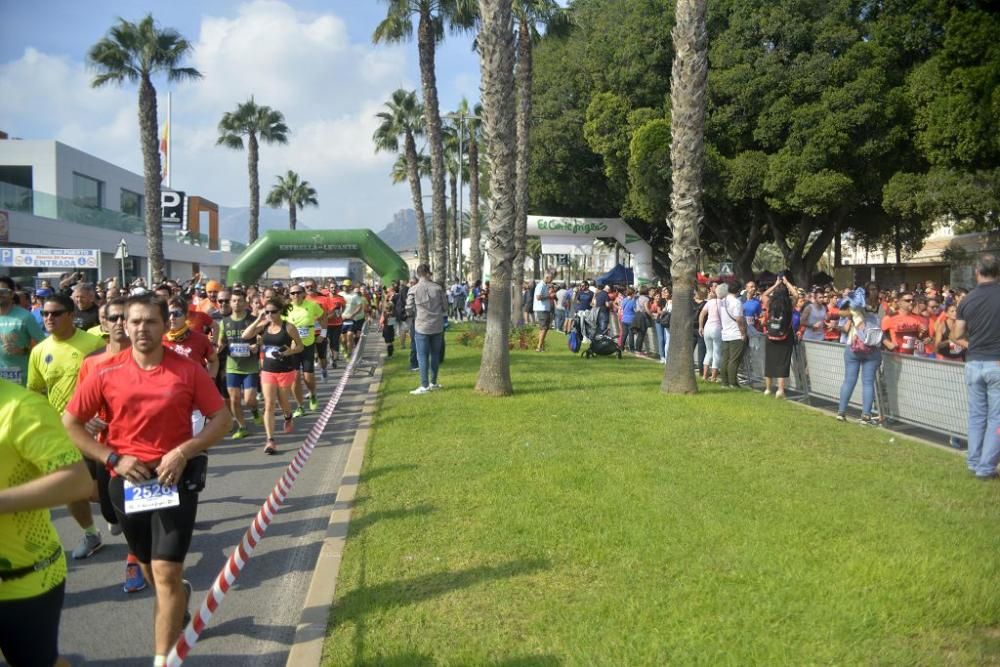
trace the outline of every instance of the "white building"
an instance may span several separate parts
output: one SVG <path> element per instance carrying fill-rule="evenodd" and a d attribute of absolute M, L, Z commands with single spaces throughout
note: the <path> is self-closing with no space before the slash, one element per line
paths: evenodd
<path fill-rule="evenodd" d="M 100 276 L 108 277 L 119 274 L 119 263 L 114 256 L 121 240 L 125 239 L 130 257 L 129 275 L 150 277 L 144 229 L 144 177 L 61 143 L 50 140 L 10 140 L 0 133 L 0 220 L 7 218 L 7 230 L 0 228 L 0 246 L 29 248 L 97 249 L 101 251 Z M 164 229 L 163 248 L 167 275 L 181 279 L 189 277 L 196 271 L 213 278 L 221 278 L 243 247 L 227 242 L 220 244 L 226 251 L 210 250 L 207 237 L 182 238 L 174 228 Z M 30 269 L 2 267 L 0 272 L 28 276 Z"/>

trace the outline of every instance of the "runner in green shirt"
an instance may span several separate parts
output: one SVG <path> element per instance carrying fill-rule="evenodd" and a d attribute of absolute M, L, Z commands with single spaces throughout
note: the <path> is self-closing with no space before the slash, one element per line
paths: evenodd
<path fill-rule="evenodd" d="M 230 408 L 238 425 L 231 436 L 234 440 L 243 438 L 248 434 L 243 412 L 244 404 L 248 407 L 256 424 L 263 424 L 257 405 L 257 390 L 259 383 L 259 341 L 243 341 L 243 333 L 256 319 L 248 310 L 248 305 L 244 293 L 234 290 L 229 298 L 233 313 L 221 321 L 220 334 L 220 353 L 227 352 L 225 374 Z"/>
<path fill-rule="evenodd" d="M 22 386 L 26 385 L 29 352 L 32 342 L 39 343 L 45 338 L 44 332 L 30 312 L 13 303 L 14 283 L 12 279 L 3 275 L 0 279 L 0 378 Z"/>
<path fill-rule="evenodd" d="M 289 292 L 292 303 L 291 307 L 284 319 L 292 323 L 297 329 L 305 349 L 299 356 L 298 364 L 301 371 L 300 376 L 309 390 L 309 409 L 314 411 L 318 409 L 318 401 L 316 397 L 315 366 L 315 323 L 319 321 L 325 324 L 327 315 L 323 307 L 313 301 L 305 299 L 305 288 L 298 284 L 293 284 Z M 296 382 L 293 392 L 298 406 L 293 413 L 293 417 L 301 416 L 305 413 L 302 386 L 302 382 Z"/>

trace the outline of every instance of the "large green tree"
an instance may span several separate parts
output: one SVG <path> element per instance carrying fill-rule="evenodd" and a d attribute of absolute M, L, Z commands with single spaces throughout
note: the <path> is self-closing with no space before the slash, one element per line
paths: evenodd
<path fill-rule="evenodd" d="M 432 169 L 431 179 L 432 193 L 432 222 L 434 230 L 434 258 L 437 269 L 435 275 L 438 281 L 443 283 L 448 265 L 445 178 L 445 166 L 441 117 L 439 107 L 435 63 L 436 45 L 443 39 L 446 27 L 461 30 L 469 28 L 475 20 L 476 14 L 472 0 L 383 0 L 387 5 L 387 16 L 375 29 L 372 40 L 376 43 L 409 41 L 413 33 L 413 18 L 417 20 L 417 40 L 423 97 L 424 116 Z"/>
<path fill-rule="evenodd" d="M 514 70 L 515 52 L 511 0 L 480 0 L 481 25 L 477 40 L 480 58 L 483 123 L 487 159 L 490 165 L 490 197 L 487 222 L 489 229 L 487 248 L 491 262 L 491 290 L 482 358 L 476 386 L 478 392 L 496 396 L 511 395 L 513 391 L 510 369 L 509 344 L 512 263 L 514 259 L 516 152 L 516 113 L 514 103 Z"/>
<path fill-rule="evenodd" d="M 121 84 L 126 81 L 138 85 L 138 115 L 144 176 L 144 213 L 148 259 L 154 284 L 165 279 L 162 238 L 161 189 L 161 168 L 159 152 L 156 90 L 153 84 L 153 76 L 164 75 L 169 82 L 197 79 L 202 76 L 196 69 L 180 65 L 192 50 L 191 43 L 173 29 L 158 27 L 150 13 L 136 24 L 120 18 L 107 35 L 91 47 L 88 53 L 88 62 L 97 72 L 91 83 L 94 88 L 110 84 Z"/>
<path fill-rule="evenodd" d="M 409 183 L 413 205 L 416 217 L 418 241 L 418 259 L 421 264 L 429 263 L 429 253 L 426 222 L 423 207 L 421 179 L 425 174 L 421 167 L 422 156 L 418 154 L 415 138 L 423 134 L 425 126 L 423 109 L 417 99 L 415 91 L 397 89 L 385 104 L 386 110 L 376 114 L 380 123 L 373 136 L 376 151 L 385 151 L 396 152 L 400 150 L 399 139 L 403 139 L 402 154 L 406 167 L 406 179 Z M 393 180 L 397 182 L 394 169 Z"/>
<path fill-rule="evenodd" d="M 276 181 L 269 193 L 266 200 L 267 205 L 273 208 L 279 208 L 287 204 L 289 211 L 289 230 L 297 230 L 297 212 L 308 206 L 318 206 L 317 191 L 306 180 L 301 180 L 296 172 L 288 170 L 285 176 L 277 176 Z"/>
<path fill-rule="evenodd" d="M 258 105 L 252 96 L 249 100 L 239 104 L 234 111 L 225 113 L 219 123 L 217 144 L 236 150 L 241 150 L 245 147 L 243 137 L 247 137 L 246 146 L 247 151 L 250 199 L 250 208 L 248 238 L 249 243 L 253 244 L 259 236 L 259 217 L 260 197 L 259 174 L 259 142 L 271 144 L 286 144 L 290 131 L 281 112 L 268 106 Z"/>

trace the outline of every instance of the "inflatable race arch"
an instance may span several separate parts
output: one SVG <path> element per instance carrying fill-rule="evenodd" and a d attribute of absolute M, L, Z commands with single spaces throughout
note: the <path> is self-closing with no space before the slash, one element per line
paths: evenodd
<path fill-rule="evenodd" d="M 527 235 L 541 237 L 544 252 L 555 252 L 547 250 L 546 246 L 562 248 L 578 247 L 592 244 L 593 239 L 613 237 L 633 256 L 634 277 L 637 285 L 641 285 L 654 281 L 652 247 L 620 218 L 584 218 L 541 216 L 528 215 L 527 220 Z M 563 254 L 565 250 L 559 250 L 557 254 Z"/>
<path fill-rule="evenodd" d="M 396 280 L 407 280 L 411 276 L 406 262 L 371 230 L 297 230 L 293 231 L 268 231 L 244 251 L 229 269 L 227 276 L 228 285 L 235 282 L 254 283 L 276 260 L 290 258 L 328 259 L 333 258 L 357 258 L 363 261 L 377 273 L 384 284 Z"/>

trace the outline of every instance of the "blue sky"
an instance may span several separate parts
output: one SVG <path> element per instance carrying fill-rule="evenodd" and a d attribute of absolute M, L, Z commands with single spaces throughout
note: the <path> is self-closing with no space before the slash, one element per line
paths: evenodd
<path fill-rule="evenodd" d="M 387 173 L 395 156 L 373 154 L 370 138 L 375 126 L 374 115 L 395 88 L 420 89 L 416 43 L 395 46 L 371 45 L 371 34 L 386 10 L 380 0 L 289 0 L 148 2 L 41 0 L 37 2 L 4 2 L 0 37 L 0 129 L 23 139 L 57 139 L 141 174 L 135 87 L 90 90 L 84 54 L 120 16 L 135 21 L 150 11 L 161 25 L 175 28 L 196 45 L 190 64 L 203 72 L 204 80 L 173 86 L 174 186 L 229 206 L 244 206 L 248 202 L 245 155 L 214 146 L 218 118 L 249 96 L 284 112 L 292 132 L 288 147 L 262 146 L 260 171 L 263 189 L 287 169 L 294 169 L 318 189 L 321 207 L 304 212 L 300 219 L 315 227 L 383 227 L 397 209 L 412 206 L 406 185 L 392 186 Z M 463 95 L 474 101 L 478 97 L 479 61 L 471 49 L 471 35 L 449 36 L 438 50 L 437 75 L 442 111 L 454 108 Z M 168 84 L 157 82 L 162 124 Z"/>

